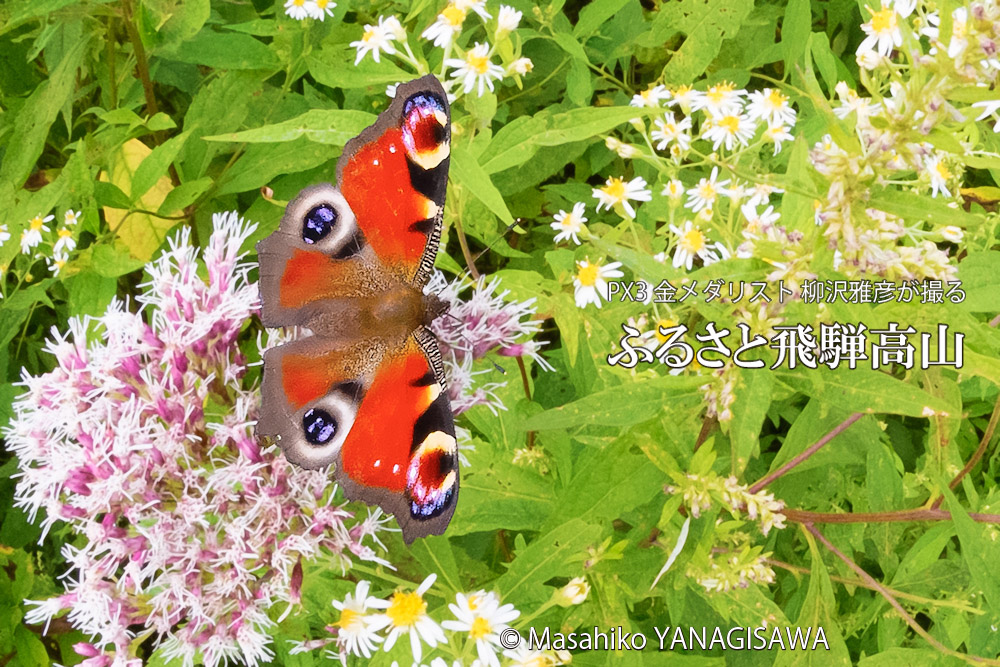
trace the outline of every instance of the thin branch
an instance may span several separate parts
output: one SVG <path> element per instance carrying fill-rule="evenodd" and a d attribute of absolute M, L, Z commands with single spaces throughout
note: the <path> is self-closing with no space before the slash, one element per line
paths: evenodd
<path fill-rule="evenodd" d="M 749 487 L 749 493 L 756 493 L 806 460 L 838 435 L 843 432 L 862 417 L 863 413 L 855 412 L 811 446 L 774 472 L 770 473 Z"/>
<path fill-rule="evenodd" d="M 964 613 L 970 613 L 976 615 L 981 615 L 986 613 L 982 610 L 974 607 L 965 602 L 956 600 L 943 600 L 915 595 L 886 587 L 895 597 L 928 607 L 944 607 L 956 609 Z M 811 570 L 809 568 L 795 565 L 766 557 L 765 562 L 769 565 L 802 574 L 810 574 Z M 847 585 L 855 586 L 873 590 L 877 590 L 867 582 L 859 579 L 853 579 L 830 574 L 829 578 L 833 581 Z"/>
<path fill-rule="evenodd" d="M 822 523 L 883 523 L 949 520 L 953 517 L 947 510 L 928 508 L 879 512 L 837 513 L 825 513 L 786 508 L 780 511 L 790 521 L 803 524 Z M 967 515 L 976 522 L 991 524 L 1000 524 L 1000 514 L 975 513 L 971 512 Z"/>
<path fill-rule="evenodd" d="M 134 22 L 132 0 L 125 0 L 122 5 L 124 12 L 124 23 L 136 57 L 136 69 L 143 87 L 147 114 L 151 117 L 158 113 L 158 107 L 149 70 L 148 62 L 145 50 Z"/>
<path fill-rule="evenodd" d="M 953 491 L 958 487 L 964 477 L 971 471 L 984 455 L 1000 421 L 1000 396 L 998 396 L 991 417 L 976 451 L 963 468 L 949 484 L 949 488 Z M 943 494 L 934 501 L 931 507 L 935 509 L 939 508 L 945 498 Z"/>
<path fill-rule="evenodd" d="M 472 256 L 464 230 L 461 223 L 460 216 L 456 215 L 454 221 L 455 228 L 463 255 L 469 272 L 474 280 L 479 280 L 480 274 L 475 265 L 475 261 Z"/>
<path fill-rule="evenodd" d="M 806 523 L 803 527 L 817 539 L 832 553 L 844 563 L 874 590 L 880 594 L 897 612 L 916 634 L 920 636 L 937 650 L 943 654 L 958 658 L 969 663 L 978 664 L 1000 666 L 1000 661 L 978 656 L 967 655 L 948 648 L 928 633 L 905 609 L 888 588 L 882 585 L 852 560 L 840 551 L 819 531 L 811 523 Z"/>
<path fill-rule="evenodd" d="M 526 398 L 531 401 L 532 397 L 529 380 L 525 364 L 522 357 L 519 356 L 515 358 L 518 365 Z M 535 442 L 535 431 L 527 431 L 526 436 L 526 447 L 529 449 L 533 449 Z"/>

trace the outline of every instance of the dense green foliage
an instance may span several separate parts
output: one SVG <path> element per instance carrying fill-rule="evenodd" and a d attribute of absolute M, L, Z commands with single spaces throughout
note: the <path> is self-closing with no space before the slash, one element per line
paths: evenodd
<path fill-rule="evenodd" d="M 0 246 L 0 423 L 10 421 L 21 374 L 41 375 L 55 364 L 44 348 L 52 327 L 65 331 L 70 317 L 102 314 L 115 295 L 135 301 L 149 277 L 144 267 L 182 226 L 204 247 L 216 212 L 232 210 L 259 224 L 242 249 L 275 230 L 286 201 L 307 185 L 332 179 L 341 147 L 387 107 L 386 86 L 430 72 L 452 76 L 448 58 L 473 58 L 473 44 L 488 41 L 503 71 L 485 89 L 455 85 L 451 174 L 438 267 L 457 277 L 471 260 L 516 300 L 537 299 L 540 352 L 555 370 L 498 357 L 477 364 L 506 410 L 477 406 L 457 417 L 470 436 L 458 510 L 446 534 L 405 546 L 398 535 L 380 533 L 390 568 L 316 556 L 305 564 L 300 605 L 270 630 L 276 665 L 333 664 L 320 650 L 289 655 L 290 643 L 326 637 L 339 616 L 332 605 L 366 578 L 380 597 L 438 575 L 428 598 L 430 616 L 442 620 L 456 593 L 490 589 L 521 611 L 515 629 L 623 627 L 651 640 L 644 652 L 577 652 L 572 664 L 904 665 L 960 664 L 975 655 L 994 665 L 1000 652 L 1000 586 L 993 575 L 1000 558 L 1000 459 L 995 451 L 1000 375 L 998 220 L 1000 137 L 972 104 L 997 100 L 996 80 L 920 33 L 933 7 L 920 1 L 890 62 L 858 67 L 873 12 L 854 0 L 717 0 L 508 3 L 524 14 L 516 31 L 497 31 L 498 3 L 486 3 L 491 19 L 480 19 L 469 2 L 465 27 L 445 49 L 420 36 L 445 6 L 428 0 L 342 0 L 323 20 L 291 18 L 280 2 L 185 0 L 13 0 L 0 6 L 0 218 L 11 238 Z M 656 342 L 656 326 L 748 325 L 761 334 L 780 324 L 863 323 L 875 330 L 894 322 L 930 333 L 942 322 L 964 334 L 964 366 L 759 369 L 690 367 L 676 375 L 657 363 L 630 370 L 608 365 L 627 322 Z M 72 644 L 89 640 L 62 615 L 49 630 L 22 622 L 25 599 L 41 600 L 62 592 L 63 547 L 87 541 L 58 522 L 46 536 L 13 503 L 19 461 L 8 452 L 0 472 L 0 665 L 76 664 Z M 670 305 L 579 299 L 587 263 L 619 261 L 626 280 L 785 281 L 798 287 L 805 280 L 961 280 L 966 297 L 958 303 L 790 303 L 760 307 L 697 298 Z M 724 149 L 693 129 L 690 150 L 661 150 L 652 131 L 669 103 L 629 106 L 634 96 L 661 84 L 674 93 L 688 83 L 702 92 L 725 81 L 747 91 L 780 90 L 797 113 L 783 147 L 756 126 L 750 139 Z M 830 651 L 655 651 L 656 627 L 755 626 L 824 626 Z M 735 187 L 771 186 L 782 233 L 764 234 L 733 196 L 700 216 L 661 191 L 675 179 L 693 189 L 715 169 Z M 382 16 L 398 16 L 405 38 L 376 62 L 351 45 Z M 594 211 L 596 191 L 615 178 L 642 180 L 652 191 L 631 216 L 621 200 Z M 588 208 L 580 244 L 553 241 L 552 217 L 582 201 Z M 670 266 L 690 219 L 716 249 Z M 574 577 L 585 577 L 591 591 L 582 604 L 556 604 L 552 597 Z M 151 638 L 138 627 L 133 653 L 150 664 L 167 664 Z M 471 663 L 476 651 L 457 634 L 435 654 Z M 403 639 L 371 664 L 410 663 L 409 641 Z M 245 323 L 239 345 L 254 360 L 259 320 Z M 25 253 L 18 241 L 36 218 L 48 225 Z M 937 3 L 941 34 L 953 31 L 953 1 Z M 836 111 L 861 95 L 881 111 Z M 846 427 L 810 456 L 796 458 L 845 421 Z M 699 113 L 678 103 L 671 111 L 695 118 Z"/>

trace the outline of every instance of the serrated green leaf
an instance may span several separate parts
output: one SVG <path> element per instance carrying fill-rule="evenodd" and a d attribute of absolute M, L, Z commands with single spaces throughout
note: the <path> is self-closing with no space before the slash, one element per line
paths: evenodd
<path fill-rule="evenodd" d="M 461 187 L 468 193 L 480 201 L 503 222 L 508 225 L 512 224 L 514 220 L 503 198 L 477 160 L 462 146 L 455 144 L 452 148 L 452 158 L 450 168 L 450 175 L 454 182 Z"/>
<path fill-rule="evenodd" d="M 243 131 L 202 137 L 205 141 L 252 143 L 271 143 L 288 142 L 303 137 L 315 143 L 326 145 L 342 146 L 366 128 L 374 123 L 377 117 L 370 113 L 354 110 L 314 109 L 292 119 Z"/>
<path fill-rule="evenodd" d="M 533 416 L 527 420 L 524 426 L 526 430 L 560 429 L 588 425 L 627 426 L 651 419 L 666 408 L 668 401 L 672 403 L 684 397 L 700 395 L 697 388 L 704 384 L 704 379 L 699 377 L 663 376 L 651 379 L 639 380 L 620 386 L 597 392 L 566 405 L 551 409 Z"/>

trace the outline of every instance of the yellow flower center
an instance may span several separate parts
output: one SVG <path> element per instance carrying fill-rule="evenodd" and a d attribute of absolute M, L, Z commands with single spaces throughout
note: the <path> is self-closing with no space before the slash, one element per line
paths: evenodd
<path fill-rule="evenodd" d="M 325 10 L 330 0 L 316 0 L 317 7 L 321 10 Z"/>
<path fill-rule="evenodd" d="M 297 7 L 303 7 L 305 3 L 305 0 L 293 0 L 293 5 Z"/>
<path fill-rule="evenodd" d="M 41 231 L 44 225 L 44 221 L 41 216 L 36 216 L 31 220 L 29 224 L 32 231 Z"/>
<path fill-rule="evenodd" d="M 407 626 L 412 626 L 425 612 L 427 605 L 421 596 L 413 592 L 407 593 L 397 592 L 392 596 L 389 607 L 387 608 L 386 613 L 393 625 L 399 627 Z"/>
<path fill-rule="evenodd" d="M 943 162 L 939 161 L 936 166 L 935 170 L 938 176 L 942 180 L 947 180 L 952 177 L 951 173 Z"/>
<path fill-rule="evenodd" d="M 348 629 L 356 625 L 360 620 L 360 614 L 356 611 L 345 607 L 341 612 L 340 618 L 336 624 L 339 628 Z"/>
<path fill-rule="evenodd" d="M 470 69 L 471 69 L 479 75 L 484 75 L 488 71 L 489 63 L 489 58 L 486 56 L 481 56 L 475 55 L 470 52 L 467 57 L 467 63 Z"/>
<path fill-rule="evenodd" d="M 896 30 L 896 13 L 894 9 L 890 8 L 886 8 L 877 12 L 873 12 L 871 23 L 873 32 L 882 34 Z"/>
<path fill-rule="evenodd" d="M 370 41 L 376 37 L 376 31 L 372 29 L 365 31 L 362 37 L 362 41 L 366 43 Z"/>
<path fill-rule="evenodd" d="M 572 213 L 568 213 L 562 220 L 560 224 L 563 229 L 577 229 L 578 224 Z M 475 610 L 477 604 L 470 597 L 469 604 L 471 610 Z"/>
<path fill-rule="evenodd" d="M 740 120 L 736 115 L 728 115 L 716 121 L 716 124 L 722 127 L 730 134 L 736 134 L 739 128 Z"/>
<path fill-rule="evenodd" d="M 711 183 L 704 183 L 698 187 L 698 192 L 700 197 L 705 200 L 710 202 L 714 200 L 716 196 L 716 191 L 714 187 Z"/>
<path fill-rule="evenodd" d="M 581 284 L 581 285 L 589 287 L 595 285 L 596 282 L 599 276 L 599 265 L 595 264 L 588 264 L 580 263 L 578 266 L 578 271 L 577 278 Z"/>
<path fill-rule="evenodd" d="M 668 338 L 659 331 L 660 327 L 668 329 L 676 326 L 677 322 L 673 319 L 665 318 L 659 320 L 657 323 L 657 328 L 655 334 L 656 339 L 660 343 L 665 343 Z"/>
<path fill-rule="evenodd" d="M 453 5 L 449 5 L 442 11 L 441 15 L 450 26 L 454 28 L 460 27 L 466 18 L 466 11 Z"/>
<path fill-rule="evenodd" d="M 468 606 L 470 611 L 474 611 L 478 608 L 480 604 L 478 595 L 472 595 L 467 598 Z M 568 215 L 566 219 L 570 219 Z"/>
<path fill-rule="evenodd" d="M 786 102 L 788 98 L 779 91 L 777 90 L 772 90 L 769 94 L 767 100 L 772 106 L 776 108 L 780 108 L 784 107 Z"/>
<path fill-rule="evenodd" d="M 492 628 L 488 620 L 482 617 L 476 617 L 474 620 L 470 629 L 470 637 L 475 640 L 481 639 L 492 631 Z"/>
<path fill-rule="evenodd" d="M 59 238 L 67 238 L 72 237 L 72 233 L 70 230 L 63 228 L 58 231 L 58 234 Z"/>
<path fill-rule="evenodd" d="M 732 84 L 724 83 L 725 84 L 720 84 L 710 87 L 705 96 L 713 103 L 717 104 L 723 101 L 728 94 L 734 90 L 734 86 Z"/>
<path fill-rule="evenodd" d="M 690 94 L 693 89 L 691 86 L 686 85 L 682 85 L 672 92 L 675 98 L 685 99 Z"/>
<path fill-rule="evenodd" d="M 698 228 L 693 228 L 681 235 L 680 244 L 683 249 L 693 254 L 701 250 L 705 247 L 705 238 Z"/>
<path fill-rule="evenodd" d="M 617 201 L 622 201 L 625 197 L 625 185 L 622 179 L 618 178 L 611 178 L 609 182 L 601 189 L 606 194 Z"/>

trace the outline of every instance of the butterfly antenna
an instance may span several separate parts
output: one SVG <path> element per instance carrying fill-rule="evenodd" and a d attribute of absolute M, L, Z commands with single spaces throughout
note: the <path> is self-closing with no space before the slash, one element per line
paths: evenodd
<path fill-rule="evenodd" d="M 493 247 L 498 241 L 506 237 L 519 223 L 519 219 L 506 226 L 505 230 L 492 241 L 482 250 L 473 257 L 473 263 L 477 260 Z"/>

